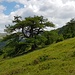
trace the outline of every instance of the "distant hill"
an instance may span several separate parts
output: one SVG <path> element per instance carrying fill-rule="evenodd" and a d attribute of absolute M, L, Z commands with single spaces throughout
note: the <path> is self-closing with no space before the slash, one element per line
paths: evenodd
<path fill-rule="evenodd" d="M 0 64 L 0 75 L 75 75 L 75 38 L 71 38 L 73 39 L 69 39 L 55 44 L 53 44 L 45 48 L 34 51 L 28 54 L 17 57 L 10 59 L 6 59 L 2 61 L 1 59 Z"/>
<path fill-rule="evenodd" d="M 6 42 L 0 42 L 0 49 L 5 46 Z"/>
<path fill-rule="evenodd" d="M 5 35 L 6 37 L 6 33 L 0 33 L 0 39 L 2 39 Z"/>
<path fill-rule="evenodd" d="M 6 37 L 6 33 L 0 33 L 0 41 L 5 35 Z M 0 42 L 0 50 L 4 45 L 5 47 L 5 42 Z"/>

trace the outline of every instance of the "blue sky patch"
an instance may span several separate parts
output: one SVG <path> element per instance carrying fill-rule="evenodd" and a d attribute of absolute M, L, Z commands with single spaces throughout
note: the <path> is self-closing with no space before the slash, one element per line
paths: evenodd
<path fill-rule="evenodd" d="M 0 4 L 3 5 L 5 8 L 6 6 L 6 9 L 3 13 L 7 15 L 8 15 L 13 11 L 15 11 L 19 8 L 23 8 L 25 6 L 19 3 L 13 2 L 7 2 L 5 1 Z"/>

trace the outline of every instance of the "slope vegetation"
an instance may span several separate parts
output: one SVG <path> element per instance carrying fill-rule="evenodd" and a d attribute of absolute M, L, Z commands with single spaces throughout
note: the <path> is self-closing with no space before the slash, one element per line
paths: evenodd
<path fill-rule="evenodd" d="M 75 38 L 71 38 L 73 39 L 69 39 L 62 42 L 56 43 L 58 44 L 53 44 L 45 48 L 38 50 L 35 51 L 25 55 L 10 59 L 2 60 L 0 62 L 0 75 L 75 75 Z"/>

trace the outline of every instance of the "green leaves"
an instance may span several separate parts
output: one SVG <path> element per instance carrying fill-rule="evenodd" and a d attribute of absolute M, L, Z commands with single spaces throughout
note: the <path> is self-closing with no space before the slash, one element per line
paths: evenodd
<path fill-rule="evenodd" d="M 55 27 L 55 25 L 51 22 L 47 22 L 44 24 L 48 27 Z"/>
<path fill-rule="evenodd" d="M 47 39 L 46 37 L 42 35 L 43 32 L 45 27 L 54 27 L 54 24 L 53 23 L 48 21 L 48 19 L 46 19 L 42 16 L 40 16 L 26 17 L 26 18 L 22 20 L 21 17 L 22 16 L 14 16 L 14 18 L 13 23 L 15 24 L 11 25 L 9 23 L 8 27 L 7 25 L 5 30 L 7 33 L 11 33 L 2 39 L 4 40 L 2 41 L 7 41 L 7 43 L 5 47 L 6 52 L 5 50 L 5 52 L 12 56 L 22 54 L 20 53 L 24 53 L 28 51 L 29 53 L 30 49 L 32 51 L 38 48 L 44 47 L 45 45 L 45 43 Z M 15 55 L 12 55 L 13 54 Z"/>
<path fill-rule="evenodd" d="M 71 38 L 75 36 L 75 19 L 71 19 L 70 21 L 66 23 L 66 25 L 59 29 L 59 33 L 63 35 L 64 39 Z"/>

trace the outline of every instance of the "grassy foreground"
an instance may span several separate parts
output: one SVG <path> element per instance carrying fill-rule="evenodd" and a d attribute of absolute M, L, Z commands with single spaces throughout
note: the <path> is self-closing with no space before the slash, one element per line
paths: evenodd
<path fill-rule="evenodd" d="M 0 75 L 75 75 L 75 38 L 71 38 L 73 39 L 66 40 L 62 42 L 60 42 L 56 44 L 51 45 L 45 48 L 35 51 L 25 55 L 10 59 L 0 61 Z"/>

